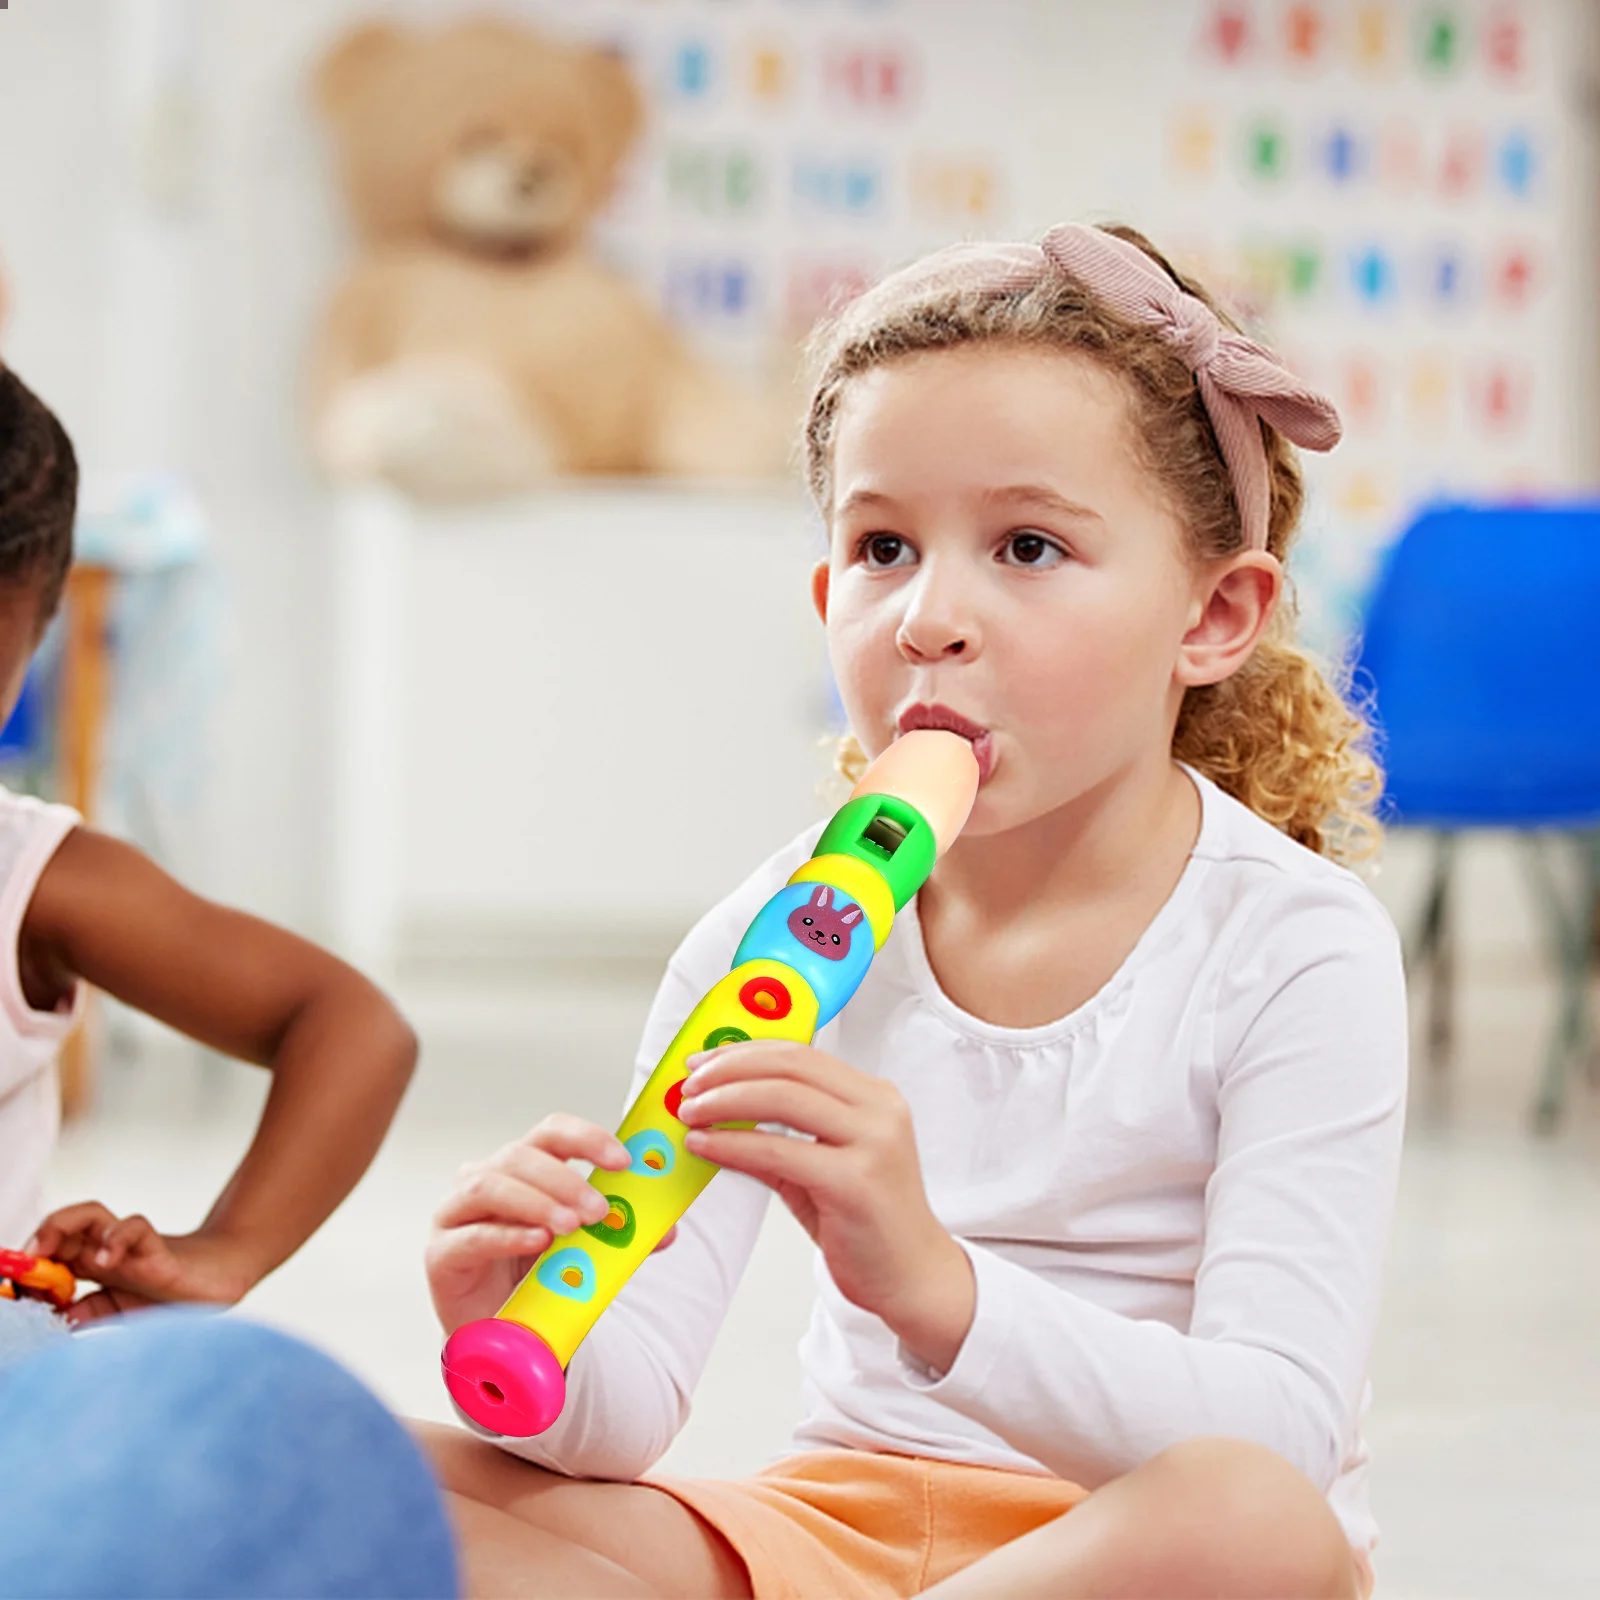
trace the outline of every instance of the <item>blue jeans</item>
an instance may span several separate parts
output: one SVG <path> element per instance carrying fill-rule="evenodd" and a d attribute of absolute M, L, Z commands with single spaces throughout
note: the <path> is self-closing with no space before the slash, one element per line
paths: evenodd
<path fill-rule="evenodd" d="M 453 1548 L 438 1490 L 416 1445 L 379 1402 L 333 1361 L 284 1335 L 234 1319 L 190 1312 L 141 1312 L 113 1328 L 59 1343 L 0 1371 L 0 1597 L 333 1597 L 451 1597 L 460 1593 Z"/>

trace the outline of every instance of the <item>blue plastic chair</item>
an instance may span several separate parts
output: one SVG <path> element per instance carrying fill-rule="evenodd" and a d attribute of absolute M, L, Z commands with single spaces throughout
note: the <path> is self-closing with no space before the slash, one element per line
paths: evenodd
<path fill-rule="evenodd" d="M 42 730 L 40 692 L 37 670 L 30 670 L 25 680 L 17 705 L 0 730 L 0 763 L 12 763 L 28 760 L 37 754 Z"/>
<path fill-rule="evenodd" d="M 1428 510 L 1409 527 L 1391 551 L 1366 608 L 1356 689 L 1371 692 L 1387 779 L 1389 822 L 1428 829 L 1435 837 L 1433 873 L 1412 958 L 1434 964 L 1429 1046 L 1436 1066 L 1448 1050 L 1452 964 L 1447 913 L 1456 842 L 1463 828 L 1516 829 L 1561 970 L 1561 1001 L 1535 1108 L 1536 1125 L 1549 1130 L 1560 1116 L 1569 1066 L 1589 1056 L 1587 982 L 1600 890 L 1600 503 L 1557 506 L 1452 506 Z M 1578 845 L 1580 896 L 1575 908 L 1562 892 L 1549 858 L 1570 841 Z"/>

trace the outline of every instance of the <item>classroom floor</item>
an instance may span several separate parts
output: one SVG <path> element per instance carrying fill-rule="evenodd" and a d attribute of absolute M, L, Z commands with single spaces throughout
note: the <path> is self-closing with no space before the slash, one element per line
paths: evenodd
<path fill-rule="evenodd" d="M 1600 1090 L 1580 1089 L 1560 1135 L 1542 1142 L 1527 1132 L 1526 1105 L 1552 1002 L 1548 982 L 1534 958 L 1464 967 L 1458 1060 L 1441 1083 L 1419 1068 L 1384 1317 L 1373 1373 L 1374 1499 L 1385 1532 L 1377 1560 L 1381 1600 L 1574 1600 L 1600 1593 L 1600 1271 Z M 420 1248 L 430 1211 L 462 1162 L 493 1148 L 555 1106 L 612 1121 L 649 992 L 643 985 L 571 985 L 542 994 L 408 984 L 403 995 L 424 1038 L 424 1067 L 387 1145 L 364 1183 L 318 1238 L 250 1299 L 251 1313 L 307 1336 L 345 1360 L 403 1414 L 443 1417 L 435 1331 L 421 1274 Z M 67 1132 L 52 1181 L 57 1201 L 95 1196 L 116 1208 L 142 1209 L 168 1230 L 192 1225 L 241 1147 L 257 1092 L 249 1071 L 158 1050 L 134 1067 L 110 1063 L 101 1114 Z M 794 1414 L 798 1369 L 792 1353 L 810 1304 L 809 1243 L 781 1208 L 775 1208 L 696 1400 L 694 1417 L 667 1459 L 676 1471 L 730 1475 L 750 1470 L 780 1450 Z"/>

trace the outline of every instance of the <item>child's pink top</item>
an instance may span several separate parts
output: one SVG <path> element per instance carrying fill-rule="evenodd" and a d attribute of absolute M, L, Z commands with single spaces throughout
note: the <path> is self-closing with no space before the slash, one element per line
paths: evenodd
<path fill-rule="evenodd" d="M 23 993 L 18 964 L 20 931 L 41 874 L 67 834 L 82 820 L 73 809 L 0 790 L 0 1247 L 20 1248 L 43 1216 L 43 1180 L 59 1124 L 59 1091 L 54 1066 L 59 1045 L 75 1020 L 76 1002 L 49 1013 L 32 1010 Z"/>

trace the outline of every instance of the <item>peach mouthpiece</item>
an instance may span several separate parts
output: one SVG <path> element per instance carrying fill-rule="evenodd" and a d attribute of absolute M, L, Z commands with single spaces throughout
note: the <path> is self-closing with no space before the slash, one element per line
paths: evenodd
<path fill-rule="evenodd" d="M 976 798 L 980 775 L 978 762 L 968 739 L 941 729 L 917 729 L 902 735 L 874 760 L 852 790 L 851 799 L 879 794 L 896 796 L 916 808 L 932 829 L 941 856 L 964 826 Z"/>

